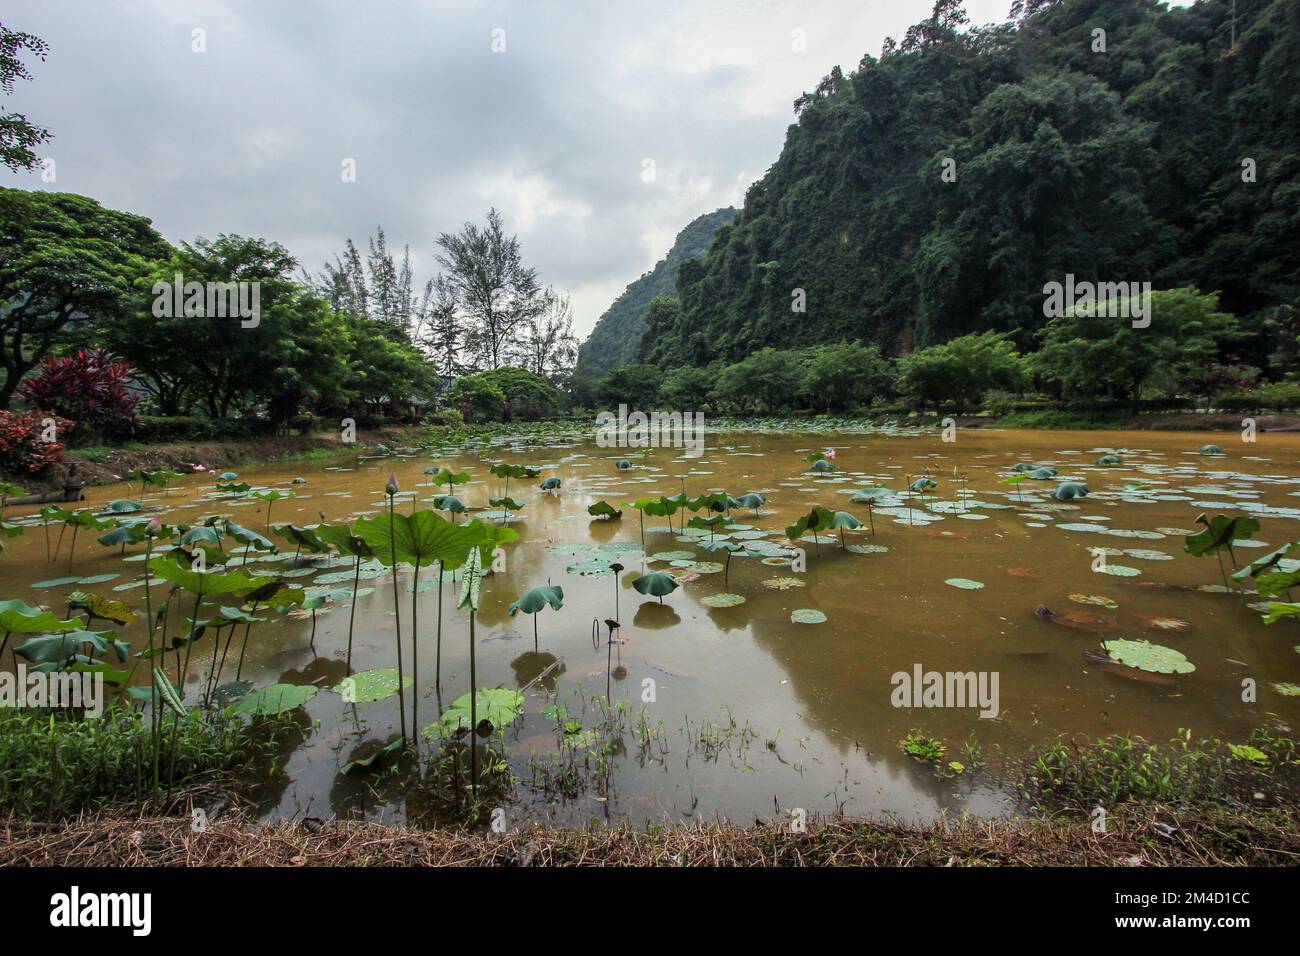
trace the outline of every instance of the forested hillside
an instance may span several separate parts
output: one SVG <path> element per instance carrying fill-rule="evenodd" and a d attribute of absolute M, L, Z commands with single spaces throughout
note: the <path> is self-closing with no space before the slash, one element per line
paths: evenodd
<path fill-rule="evenodd" d="M 1294 342 L 1293 307 L 1300 299 L 1300 0 L 1236 0 L 1214 0 L 1172 10 L 1149 0 L 1030 0 L 1013 10 L 1011 23 L 972 28 L 955 0 L 941 0 L 931 17 L 845 75 L 838 68 L 794 104 L 798 117 L 774 166 L 748 191 L 742 211 L 699 261 L 686 262 L 679 275 L 680 313 L 644 341 L 640 354 L 662 368 L 736 360 L 762 348 L 864 339 L 895 355 L 974 331 L 1008 331 L 1021 350 L 1037 349 L 1045 283 L 1071 273 L 1083 281 L 1150 281 L 1156 289 L 1189 286 L 1222 293 L 1220 304 L 1255 332 L 1239 346 L 1249 360 L 1264 367 L 1269 354 Z M 801 289 L 807 312 L 796 311 Z"/>
<path fill-rule="evenodd" d="M 676 295 L 676 277 L 679 266 L 686 261 L 704 254 L 718 229 L 732 221 L 738 212 L 735 208 L 725 207 L 699 217 L 682 229 L 667 256 L 656 264 L 653 270 L 633 281 L 599 319 L 591 334 L 580 350 L 577 374 L 592 379 L 599 378 L 611 370 L 634 361 L 638 344 L 645 329 L 645 315 L 654 297 Z"/>

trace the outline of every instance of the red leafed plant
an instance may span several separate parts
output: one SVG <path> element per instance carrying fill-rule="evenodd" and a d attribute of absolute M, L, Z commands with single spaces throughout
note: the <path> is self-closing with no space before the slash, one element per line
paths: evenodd
<path fill-rule="evenodd" d="M 65 445 L 59 439 L 75 427 L 75 423 L 65 418 L 43 411 L 17 412 L 0 410 L 0 470 L 12 474 L 26 473 L 33 474 L 40 472 L 62 460 Z"/>
<path fill-rule="evenodd" d="M 132 366 L 117 359 L 104 348 L 81 349 L 70 356 L 43 360 L 37 374 L 20 385 L 20 393 L 29 405 L 62 415 L 85 427 L 87 431 L 111 437 L 126 432 L 135 422 L 139 397 L 126 387 L 136 372 Z"/>

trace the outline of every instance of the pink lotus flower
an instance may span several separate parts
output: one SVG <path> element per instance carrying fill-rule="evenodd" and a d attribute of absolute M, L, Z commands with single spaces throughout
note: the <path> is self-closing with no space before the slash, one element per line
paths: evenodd
<path fill-rule="evenodd" d="M 828 460 L 832 460 L 836 458 L 836 450 L 832 448 L 825 451 L 824 458 Z"/>
<path fill-rule="evenodd" d="M 161 531 L 162 525 L 160 516 L 156 515 L 148 523 L 146 531 L 151 536 L 155 536 Z"/>

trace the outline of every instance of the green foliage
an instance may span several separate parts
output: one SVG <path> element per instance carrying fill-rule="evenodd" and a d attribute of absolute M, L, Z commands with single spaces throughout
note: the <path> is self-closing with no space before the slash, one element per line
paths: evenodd
<path fill-rule="evenodd" d="M 563 402 L 563 396 L 546 378 L 524 369 L 509 366 L 458 378 L 445 397 L 446 403 L 476 421 L 524 419 L 533 420 L 552 416 L 558 412 Z"/>
<path fill-rule="evenodd" d="M 0 708 L 0 805 L 20 816 L 52 821 L 141 799 L 141 780 L 149 776 L 155 744 L 147 714 L 112 707 L 99 719 L 79 720 L 57 713 Z M 254 729 L 245 720 L 219 709 L 200 720 L 182 719 L 176 724 L 174 744 L 169 721 L 162 757 L 165 766 L 175 748 L 175 783 L 180 786 L 246 771 L 275 757 L 277 739 L 290 733 L 289 723 L 275 723 Z"/>
<path fill-rule="evenodd" d="M 616 408 L 621 404 L 626 404 L 630 410 L 649 411 L 655 409 L 663 375 L 657 367 L 644 364 L 623 366 L 611 372 L 596 385 L 596 400 L 606 408 Z"/>
<path fill-rule="evenodd" d="M 716 393 L 719 398 L 743 411 L 754 410 L 774 411 L 791 406 L 799 394 L 802 376 L 795 353 L 777 351 L 769 347 L 760 350 L 725 368 L 718 378 Z"/>
<path fill-rule="evenodd" d="M 1031 360 L 1036 373 L 1059 384 L 1065 396 L 1089 399 L 1096 397 L 1140 399 L 1147 387 L 1157 387 L 1171 395 L 1190 370 L 1216 357 L 1220 345 L 1235 336 L 1238 325 L 1233 317 L 1218 311 L 1218 295 L 1198 293 L 1193 287 L 1151 293 L 1149 328 L 1134 328 L 1131 320 L 1107 315 L 1086 315 L 1077 310 L 1049 321 L 1042 334 L 1042 348 Z"/>
<path fill-rule="evenodd" d="M 759 349 L 858 340 L 903 354 L 974 331 L 1012 332 L 1024 351 L 1044 324 L 1042 286 L 1071 274 L 1085 281 L 1151 281 L 1157 290 L 1189 282 L 1221 292 L 1224 311 L 1244 316 L 1293 305 L 1300 297 L 1300 256 L 1294 198 L 1300 186 L 1300 125 L 1290 121 L 1300 29 L 1290 0 L 1256 0 L 1236 10 L 1237 46 L 1228 51 L 1230 5 L 1097 4 L 1091 0 L 1023 4 L 1017 23 L 973 29 L 941 10 L 848 74 L 837 69 L 795 103 L 798 122 L 789 129 L 779 159 L 747 191 L 743 210 L 700 258 L 678 270 L 679 319 L 643 339 L 643 355 L 663 368 L 735 361 Z M 1260 335 L 1242 348 L 1249 364 L 1263 368 L 1274 350 L 1296 356 L 1294 321 L 1260 322 Z M 1104 55 L 1092 52 L 1091 31 L 1104 18 L 1112 45 Z M 1242 185 L 1242 159 L 1256 161 L 1258 182 Z M 956 180 L 944 181 L 948 158 Z"/>
<path fill-rule="evenodd" d="M 922 406 L 954 404 L 959 413 L 977 405 L 985 392 L 991 389 L 1022 390 L 1028 383 L 1025 363 L 1005 336 L 994 331 L 958 337 L 944 344 L 923 348 L 899 360 L 900 389 Z"/>
<path fill-rule="evenodd" d="M 106 322 L 120 321 L 132 307 L 132 280 L 140 273 L 146 260 L 166 256 L 169 247 L 146 218 L 106 209 L 87 197 L 65 193 L 0 188 L 0 302 L 5 304 L 0 316 L 0 365 L 6 376 L 0 387 L 0 409 L 7 408 L 22 379 L 62 340 L 84 340 L 84 329 L 72 336 L 69 329 L 74 316 L 91 316 Z"/>

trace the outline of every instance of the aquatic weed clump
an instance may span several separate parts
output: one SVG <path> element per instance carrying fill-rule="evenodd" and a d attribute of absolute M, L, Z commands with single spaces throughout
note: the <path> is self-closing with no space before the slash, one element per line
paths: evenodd
<path fill-rule="evenodd" d="M 56 820 L 94 810 L 130 804 L 144 805 L 150 798 L 153 735 L 146 714 L 112 706 L 100 719 L 73 719 L 62 713 L 37 710 L 0 710 L 0 808 L 25 819 Z M 235 777 L 272 761 L 282 740 L 298 732 L 290 717 L 266 718 L 251 725 L 227 710 L 214 710 L 202 720 L 180 720 L 174 744 L 169 735 L 163 739 L 163 761 L 175 760 L 172 790 L 230 783 Z"/>
<path fill-rule="evenodd" d="M 1266 806 L 1284 804 L 1300 793 L 1300 759 L 1294 739 L 1274 736 L 1262 728 L 1255 730 L 1244 745 L 1211 738 L 1193 742 L 1190 729 L 1164 744 L 1149 742 L 1137 736 L 1117 735 L 1091 741 L 1058 739 L 1034 753 L 1019 786 L 1021 791 L 1040 809 L 1088 809 L 1128 803 L 1163 803 L 1197 807 L 1220 805 Z"/>

